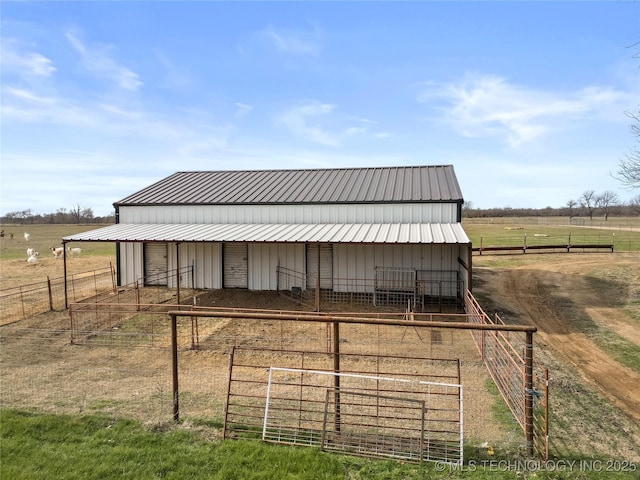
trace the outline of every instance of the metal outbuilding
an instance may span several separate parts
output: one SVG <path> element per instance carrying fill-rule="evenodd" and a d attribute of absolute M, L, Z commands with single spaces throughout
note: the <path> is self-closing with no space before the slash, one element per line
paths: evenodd
<path fill-rule="evenodd" d="M 115 203 L 116 225 L 65 237 L 62 243 L 82 241 L 117 242 L 118 284 L 149 283 L 150 273 L 173 270 L 180 265 L 192 265 L 194 270 L 194 288 L 245 288 L 256 290 L 279 290 L 285 288 L 303 291 L 319 287 L 327 290 L 368 292 L 375 296 L 379 276 L 413 271 L 412 280 L 429 286 L 422 294 L 460 298 L 471 285 L 471 242 L 461 226 L 462 196 L 452 165 L 369 168 L 177 172 Z M 293 275 L 286 282 L 281 275 L 285 271 Z"/>

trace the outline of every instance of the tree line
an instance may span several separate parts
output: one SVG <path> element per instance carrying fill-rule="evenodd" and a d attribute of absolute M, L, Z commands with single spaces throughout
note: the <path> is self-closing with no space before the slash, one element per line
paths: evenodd
<path fill-rule="evenodd" d="M 609 191 L 597 193 L 593 190 L 587 190 L 577 199 L 570 199 L 563 207 L 557 208 L 548 207 L 540 209 L 528 208 L 513 208 L 509 207 L 482 209 L 475 209 L 471 201 L 465 201 L 463 205 L 463 216 L 469 218 L 492 217 L 541 217 L 566 216 L 570 218 L 577 217 L 588 217 L 592 219 L 594 215 L 603 215 L 606 221 L 610 217 L 627 217 L 640 215 L 640 194 L 625 203 L 620 201 L 616 193 Z"/>
<path fill-rule="evenodd" d="M 78 205 L 70 209 L 60 208 L 54 213 L 42 214 L 36 213 L 31 209 L 22 210 L 9 212 L 4 215 L 0 216 L 0 222 L 4 224 L 90 224 L 92 223 L 107 224 L 115 222 L 115 212 L 106 216 L 95 216 L 93 212 L 92 208 Z"/>

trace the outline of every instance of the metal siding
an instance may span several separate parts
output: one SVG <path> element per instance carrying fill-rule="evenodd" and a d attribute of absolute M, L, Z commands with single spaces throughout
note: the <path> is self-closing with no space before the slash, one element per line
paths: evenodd
<path fill-rule="evenodd" d="M 277 277 L 277 269 L 278 265 L 285 268 L 299 272 L 304 272 L 304 245 L 300 244 L 273 244 L 249 244 L 249 281 L 248 288 L 251 290 L 275 290 L 278 288 Z M 303 284 L 293 286 L 304 288 Z"/>
<path fill-rule="evenodd" d="M 120 223 L 153 224 L 208 224 L 219 223 L 223 224 L 278 223 L 282 224 L 295 223 L 456 223 L 457 204 L 413 204 L 353 204 L 331 205 L 258 205 L 251 206 L 241 205 L 160 206 L 134 207 L 121 207 L 120 216 Z"/>
<path fill-rule="evenodd" d="M 142 278 L 144 269 L 142 250 L 142 244 L 138 243 L 120 242 L 120 265 L 118 266 L 120 273 L 120 279 L 121 285 L 129 285 Z"/>

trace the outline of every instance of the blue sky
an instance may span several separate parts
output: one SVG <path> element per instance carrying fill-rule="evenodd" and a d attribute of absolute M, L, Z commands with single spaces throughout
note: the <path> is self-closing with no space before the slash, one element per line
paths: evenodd
<path fill-rule="evenodd" d="M 31 208 L 36 213 L 52 213 L 60 208 L 91 207 L 96 215 L 107 215 L 116 201 L 176 171 L 207 170 L 357 167 L 453 164 L 464 195 L 476 208 L 561 207 L 587 190 L 616 192 L 623 202 L 638 194 L 624 189 L 612 176 L 633 141 L 625 111 L 638 107 L 640 95 L 638 48 L 630 47 L 640 40 L 640 2 L 417 2 L 326 1 L 322 2 L 53 2 L 1 2 L 1 213 Z"/>

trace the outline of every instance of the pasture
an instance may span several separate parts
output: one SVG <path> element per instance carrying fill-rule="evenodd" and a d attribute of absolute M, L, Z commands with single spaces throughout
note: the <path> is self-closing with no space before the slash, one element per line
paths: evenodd
<path fill-rule="evenodd" d="M 540 332 L 536 335 L 535 356 L 551 370 L 550 388 L 551 430 L 550 454 L 552 458 L 613 458 L 623 461 L 640 462 L 640 393 L 636 387 L 640 382 L 640 339 L 637 334 L 640 321 L 640 247 L 625 253 L 546 254 L 542 255 L 509 255 L 474 257 L 474 294 L 488 313 L 497 312 L 508 323 L 535 324 Z M 23 339 L 8 338 L 5 331 L 1 331 L 2 389 L 0 404 L 3 408 L 18 406 L 22 394 L 39 392 L 38 401 L 23 407 L 37 412 L 68 413 L 73 415 L 100 414 L 123 416 L 123 412 L 149 426 L 165 429 L 170 408 L 168 360 L 163 350 L 73 346 L 59 329 L 67 320 L 67 312 L 53 312 L 28 319 Z M 48 246 L 59 245 L 63 236 L 91 229 L 98 226 L 33 225 L 26 229 L 4 225 L 5 232 L 14 231 L 14 239 L 2 238 L 0 256 L 1 288 L 62 276 L 62 262 L 51 255 Z M 219 440 L 225 376 L 227 348 L 218 350 L 184 352 L 183 368 L 198 373 L 190 379 L 195 385 L 183 400 L 188 416 L 182 427 L 196 430 L 199 438 Z M 502 459 L 521 455 L 518 430 L 504 413 L 504 404 L 487 383 L 481 368 L 472 370 L 479 381 L 474 390 L 482 394 L 473 407 L 470 423 L 474 440 L 465 447 L 476 456 L 486 455 L 485 442 L 491 442 Z M 522 228 L 531 234 L 567 234 L 569 227 L 558 225 L 533 225 L 513 219 L 508 225 L 495 222 L 463 224 L 471 238 L 523 231 L 504 228 Z M 102 268 L 115 261 L 115 247 L 110 244 L 83 244 L 82 256 L 68 259 L 70 273 Z M 63 382 L 74 372 L 90 382 L 81 392 Z M 640 245 L 640 229 L 629 223 L 624 234 L 630 246 Z M 19 388 L 7 392 L 7 381 L 22 378 L 34 371 L 40 372 Z M 123 408 L 132 391 L 137 398 L 153 398 L 153 409 L 143 403 Z M 42 256 L 36 265 L 26 264 L 26 246 L 37 248 Z M 201 387 L 205 377 L 217 379 L 222 390 L 212 393 Z M 432 354 L 448 355 L 445 337 L 445 345 L 429 345 Z M 464 343 L 470 357 L 458 356 L 473 364 L 473 345 Z M 22 236 L 23 229 L 33 235 L 29 246 Z M 218 297 L 218 305 L 239 300 L 231 295 L 227 300 Z M 47 392 L 63 385 L 62 397 Z M 247 334 L 266 335 L 254 326 Z M 103 400 L 93 397 L 93 392 L 103 392 Z M 591 225 L 590 231 L 610 235 Z M 483 423 L 489 436 L 483 437 Z M 408 332 L 418 342 L 416 332 Z"/>

